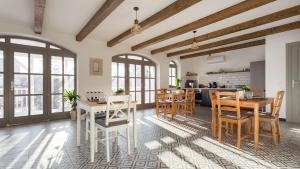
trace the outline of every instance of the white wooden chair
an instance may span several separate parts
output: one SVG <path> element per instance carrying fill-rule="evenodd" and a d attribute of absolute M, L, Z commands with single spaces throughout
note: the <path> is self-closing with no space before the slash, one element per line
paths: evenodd
<path fill-rule="evenodd" d="M 86 92 L 86 97 L 88 101 L 95 102 L 99 102 L 105 104 L 106 104 L 106 99 L 107 95 L 104 92 L 100 91 L 96 91 L 92 92 Z M 86 118 L 85 116 L 86 122 L 86 126 L 85 139 L 87 142 L 89 137 L 90 131 L 90 120 L 88 112 L 86 112 Z M 97 119 L 101 119 L 105 118 L 105 114 L 102 112 L 97 112 L 95 115 L 95 120 Z"/>
<path fill-rule="evenodd" d="M 101 119 L 96 119 L 95 123 L 96 127 L 96 146 L 95 148 L 97 153 L 97 145 L 98 141 L 106 145 L 107 162 L 111 161 L 110 160 L 110 151 L 109 153 L 110 147 L 109 149 L 110 140 L 118 137 L 118 130 L 122 129 L 126 129 L 127 137 L 128 154 L 130 154 L 130 145 L 129 124 L 128 126 L 129 122 L 128 114 L 130 111 L 130 103 L 131 105 L 130 96 L 128 95 L 124 95 L 120 96 L 111 96 L 107 97 L 107 104 L 106 117 Z M 104 139 L 98 137 L 97 135 L 98 131 L 102 131 L 105 135 Z M 110 136 L 111 131 L 117 134 L 111 138 Z"/>

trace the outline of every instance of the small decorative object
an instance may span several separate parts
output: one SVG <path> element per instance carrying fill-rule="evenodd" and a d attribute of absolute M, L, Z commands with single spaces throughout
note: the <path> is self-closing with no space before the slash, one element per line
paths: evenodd
<path fill-rule="evenodd" d="M 71 103 L 71 108 L 70 115 L 72 120 L 76 120 L 76 114 L 77 114 L 76 112 L 77 102 L 80 98 L 80 96 L 76 94 L 75 90 L 65 90 L 63 94 L 64 98 L 64 100 L 68 102 L 70 105 Z"/>
<path fill-rule="evenodd" d="M 94 58 L 90 58 L 90 75 L 95 75 L 102 76 L 103 70 L 103 61 L 102 59 Z"/>
<path fill-rule="evenodd" d="M 133 28 L 132 26 L 131 31 L 134 35 L 135 34 L 141 33 L 142 30 L 140 24 L 139 26 L 139 22 L 137 18 L 137 13 L 139 9 L 138 7 L 134 7 L 133 9 L 134 9 L 136 15 L 136 19 L 135 17 Z"/>
<path fill-rule="evenodd" d="M 180 84 L 182 80 L 178 78 L 177 77 L 175 82 L 176 86 L 176 89 L 181 89 Z"/>
<path fill-rule="evenodd" d="M 195 30 L 194 29 L 193 34 L 194 34 L 193 41 L 191 45 L 191 49 L 198 49 L 199 47 L 195 37 L 195 35 L 197 31 Z"/>
<path fill-rule="evenodd" d="M 119 89 L 115 92 L 115 95 L 124 95 L 125 91 L 121 88 Z"/>
<path fill-rule="evenodd" d="M 244 93 L 244 98 L 248 99 L 252 99 L 253 95 L 253 93 L 250 87 L 248 86 L 244 86 L 242 89 Z"/>

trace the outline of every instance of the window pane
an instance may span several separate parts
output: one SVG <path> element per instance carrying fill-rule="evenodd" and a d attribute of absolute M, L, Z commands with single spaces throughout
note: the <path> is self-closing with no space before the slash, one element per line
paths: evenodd
<path fill-rule="evenodd" d="M 169 76 L 172 76 L 172 68 L 169 68 Z"/>
<path fill-rule="evenodd" d="M 4 83 L 3 78 L 3 73 L 0 73 L 0 95 L 3 95 L 3 90 L 4 88 L 3 81 Z M 0 102 L 0 104 L 1 104 L 1 103 Z"/>
<path fill-rule="evenodd" d="M 74 90 L 75 89 L 74 82 L 74 76 L 64 76 L 64 90 Z"/>
<path fill-rule="evenodd" d="M 4 61 L 4 58 L 3 51 L 0 50 L 0 72 L 3 72 L 3 67 L 4 63 L 3 65 Z"/>
<path fill-rule="evenodd" d="M 136 92 L 136 98 L 137 104 L 141 104 L 141 92 Z"/>
<path fill-rule="evenodd" d="M 136 65 L 136 77 L 141 77 L 141 65 Z"/>
<path fill-rule="evenodd" d="M 149 78 L 150 76 L 150 67 L 149 66 L 145 66 L 145 78 Z"/>
<path fill-rule="evenodd" d="M 168 64 L 173 65 L 174 65 L 174 62 L 172 61 Z"/>
<path fill-rule="evenodd" d="M 29 114 L 28 109 L 29 105 L 28 107 L 28 96 L 15 96 L 14 99 L 14 113 L 15 113 L 14 115 L 15 117 L 26 116 Z"/>
<path fill-rule="evenodd" d="M 172 82 L 172 78 L 170 76 L 169 78 L 169 85 L 173 85 Z"/>
<path fill-rule="evenodd" d="M 113 92 L 117 91 L 117 78 L 112 78 L 112 91 L 115 91 Z"/>
<path fill-rule="evenodd" d="M 119 89 L 121 89 L 125 90 L 125 78 L 119 78 Z"/>
<path fill-rule="evenodd" d="M 175 82 L 176 78 L 174 77 L 172 77 L 172 83 L 175 87 L 176 83 Z"/>
<path fill-rule="evenodd" d="M 43 114 L 43 96 L 31 96 L 31 115 L 36 115 Z"/>
<path fill-rule="evenodd" d="M 54 74 L 62 74 L 62 57 L 52 56 L 51 59 L 51 73 Z"/>
<path fill-rule="evenodd" d="M 155 90 L 155 79 L 150 79 L 150 90 Z"/>
<path fill-rule="evenodd" d="M 135 65 L 134 64 L 130 64 L 129 67 L 129 76 L 131 77 L 135 77 Z"/>
<path fill-rule="evenodd" d="M 75 61 L 74 58 L 66 57 L 64 57 L 64 74 L 74 75 L 74 71 L 75 67 L 74 65 Z"/>
<path fill-rule="evenodd" d="M 52 76 L 51 79 L 51 93 L 62 93 L 62 76 Z"/>
<path fill-rule="evenodd" d="M 150 93 L 150 103 L 155 103 L 155 93 L 156 92 L 152 91 Z"/>
<path fill-rule="evenodd" d="M 43 94 L 43 75 L 31 75 L 30 78 L 30 89 L 31 94 Z"/>
<path fill-rule="evenodd" d="M 130 78 L 130 86 L 129 84 L 130 88 L 129 90 L 131 91 L 135 91 L 135 78 Z"/>
<path fill-rule="evenodd" d="M 150 92 L 149 91 L 145 91 L 145 103 L 149 103 L 150 101 Z"/>
<path fill-rule="evenodd" d="M 176 76 L 176 69 L 174 68 L 172 68 L 172 76 Z"/>
<path fill-rule="evenodd" d="M 52 111 L 53 113 L 57 112 L 61 112 L 63 111 L 62 108 L 62 103 L 63 105 L 62 100 L 62 95 L 52 95 Z"/>
<path fill-rule="evenodd" d="M 52 49 L 55 49 L 60 50 L 60 48 L 52 45 L 50 45 L 51 50 Z"/>
<path fill-rule="evenodd" d="M 28 73 L 28 55 L 27 53 L 23 53 L 15 52 L 14 55 L 14 72 L 19 73 Z"/>
<path fill-rule="evenodd" d="M 24 94 L 28 94 L 28 75 L 14 75 L 14 93 L 15 95 Z"/>
<path fill-rule="evenodd" d="M 5 42 L 5 38 L 0 38 L 0 42 Z"/>
<path fill-rule="evenodd" d="M 72 108 L 70 103 L 68 102 L 64 102 L 64 111 L 66 112 L 71 111 L 71 107 Z"/>
<path fill-rule="evenodd" d="M 3 97 L 0 97 L 0 118 L 3 118 L 4 116 L 4 101 Z"/>
<path fill-rule="evenodd" d="M 150 90 L 150 80 L 149 79 L 145 79 L 145 90 Z"/>
<path fill-rule="evenodd" d="M 128 59 L 138 60 L 142 60 L 142 57 L 132 55 L 128 55 Z"/>
<path fill-rule="evenodd" d="M 123 77 L 125 76 L 125 64 L 123 63 L 118 63 L 118 76 Z"/>
<path fill-rule="evenodd" d="M 136 91 L 141 91 L 141 79 L 140 78 L 136 78 Z"/>
<path fill-rule="evenodd" d="M 19 39 L 11 38 L 10 42 L 16 44 L 26 45 L 31 46 L 40 47 L 44 47 L 45 49 L 46 45 L 45 43 L 31 40 L 23 39 Z"/>
<path fill-rule="evenodd" d="M 130 96 L 132 101 L 135 101 L 135 92 L 130 92 Z"/>
<path fill-rule="evenodd" d="M 113 62 L 112 65 L 112 76 L 117 76 L 117 63 Z"/>
<path fill-rule="evenodd" d="M 155 78 L 155 67 L 154 66 L 150 66 L 150 76 L 151 78 Z"/>
<path fill-rule="evenodd" d="M 37 54 L 30 54 L 30 68 L 31 73 L 43 73 L 43 55 Z"/>

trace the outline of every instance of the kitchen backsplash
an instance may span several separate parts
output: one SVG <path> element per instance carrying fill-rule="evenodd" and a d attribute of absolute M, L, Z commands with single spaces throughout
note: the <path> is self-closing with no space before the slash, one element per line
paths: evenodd
<path fill-rule="evenodd" d="M 232 73 L 218 74 L 204 75 L 200 75 L 199 79 L 199 83 L 202 84 L 206 85 L 211 82 L 216 82 L 220 85 L 224 85 L 227 87 L 233 86 L 236 85 L 250 85 L 250 72 L 241 72 L 237 73 Z"/>

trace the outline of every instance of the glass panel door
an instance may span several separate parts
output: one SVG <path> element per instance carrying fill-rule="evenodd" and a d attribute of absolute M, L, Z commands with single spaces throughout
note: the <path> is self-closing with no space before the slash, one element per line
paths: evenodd
<path fill-rule="evenodd" d="M 0 123 L 1 127 L 3 123 L 4 126 L 4 51 L 0 49 Z"/>
<path fill-rule="evenodd" d="M 145 72 L 144 80 L 145 86 L 145 103 L 147 104 L 151 103 L 155 103 L 155 95 L 156 83 L 155 68 L 154 66 L 150 66 L 146 65 L 144 66 Z"/>
<path fill-rule="evenodd" d="M 137 104 L 141 104 L 142 102 L 141 98 L 142 92 L 141 76 L 142 74 L 141 65 L 135 64 L 129 64 L 129 91 L 132 100 L 137 102 Z"/>
<path fill-rule="evenodd" d="M 20 51 L 13 51 L 13 67 L 11 83 L 11 89 L 13 97 L 13 108 L 12 106 L 13 112 L 12 123 L 25 123 L 37 118 L 46 116 L 44 109 L 44 55 L 37 53 L 32 53 Z"/>

